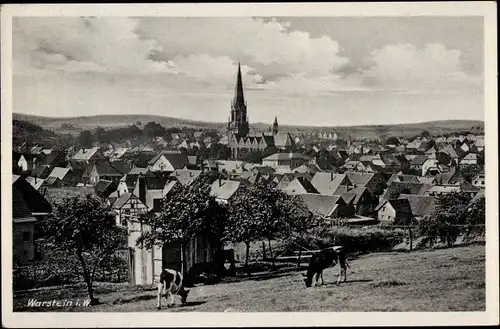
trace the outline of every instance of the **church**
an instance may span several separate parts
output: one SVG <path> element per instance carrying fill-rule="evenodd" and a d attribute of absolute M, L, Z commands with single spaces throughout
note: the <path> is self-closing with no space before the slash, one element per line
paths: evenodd
<path fill-rule="evenodd" d="M 235 159 L 244 152 L 253 151 L 280 152 L 290 152 L 295 150 L 295 142 L 289 133 L 278 133 L 278 121 L 276 116 L 272 127 L 269 128 L 269 132 L 258 132 L 250 131 L 247 110 L 247 103 L 245 103 L 240 63 L 238 69 L 234 98 L 231 103 L 231 110 L 227 128 L 228 132 L 228 139 L 232 157 Z"/>

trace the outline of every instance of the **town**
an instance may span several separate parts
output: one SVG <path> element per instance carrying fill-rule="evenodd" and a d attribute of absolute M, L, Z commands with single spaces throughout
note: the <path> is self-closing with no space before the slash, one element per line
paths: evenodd
<path fill-rule="evenodd" d="M 307 262 L 314 249 L 340 244 L 351 254 L 433 247 L 441 243 L 450 246 L 471 239 L 484 239 L 485 175 L 485 142 L 482 127 L 437 136 L 425 131 L 413 137 L 392 136 L 376 139 L 353 138 L 335 130 L 294 134 L 280 129 L 278 116 L 265 132 L 250 129 L 251 105 L 246 102 L 239 65 L 226 129 L 220 130 L 203 130 L 164 127 L 154 122 L 119 128 L 98 129 L 80 132 L 71 146 L 47 145 L 34 137 L 14 139 L 12 171 L 14 249 L 14 287 L 19 290 L 78 282 L 82 274 L 86 283 L 92 285 L 92 281 L 127 282 L 131 285 L 144 286 L 156 284 L 164 265 L 180 271 L 191 281 L 209 283 L 212 276 L 234 276 L 244 264 L 244 272 L 250 275 L 252 262 L 264 260 L 278 264 Z M 220 233 L 215 240 L 208 235 L 207 222 L 218 223 L 217 214 L 229 212 L 222 222 L 232 218 L 234 226 L 229 233 Z M 95 248 L 109 252 L 92 270 L 92 274 L 87 273 L 90 260 L 69 262 L 68 257 L 81 256 Z M 91 227 L 99 215 L 112 217 L 110 227 Z M 33 122 L 15 121 L 14 129 L 42 129 Z M 319 234 L 318 227 L 334 238 L 322 244 L 310 237 Z M 125 240 L 98 235 L 113 234 L 115 228 L 125 232 Z M 344 228 L 356 230 L 358 237 L 343 235 L 338 230 Z M 374 232 L 385 232 L 382 238 L 376 239 Z M 73 245 L 65 249 L 70 254 L 61 253 L 61 246 Z M 206 217 L 200 223 L 190 216 Z M 95 235 L 78 238 L 80 233 Z M 167 233 L 175 229 L 180 230 L 179 234 Z"/>

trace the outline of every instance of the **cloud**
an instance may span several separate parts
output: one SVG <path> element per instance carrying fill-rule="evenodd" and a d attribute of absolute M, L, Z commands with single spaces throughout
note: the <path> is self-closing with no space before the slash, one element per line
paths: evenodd
<path fill-rule="evenodd" d="M 179 18 L 173 18 L 166 20 L 159 18 L 142 19 L 136 32 L 143 38 L 152 39 L 163 46 L 162 54 L 157 54 L 156 58 L 169 61 L 175 57 L 185 57 L 194 54 L 209 54 L 215 57 L 229 57 L 235 61 L 239 61 L 252 68 L 266 80 L 271 80 L 281 77 L 303 74 L 308 77 L 314 77 L 328 75 L 347 63 L 348 59 L 339 56 L 339 45 L 328 37 L 312 38 L 307 32 L 289 31 L 289 23 L 272 21 L 266 22 L 262 19 L 244 18 L 205 18 L 201 19 Z"/>
<path fill-rule="evenodd" d="M 365 55 L 366 59 L 362 65 L 357 65 L 339 54 L 341 47 L 337 42 L 326 36 L 311 37 L 309 33 L 292 29 L 290 23 L 256 18 L 96 18 L 74 18 L 16 18 L 13 22 L 14 44 L 14 74 L 20 75 L 43 74 L 77 74 L 88 73 L 121 76 L 125 75 L 146 76 L 168 82 L 163 88 L 179 89 L 180 92 L 213 89 L 228 89 L 234 86 L 237 64 L 241 62 L 245 87 L 254 90 L 274 90 L 284 94 L 315 95 L 341 91 L 402 91 L 416 93 L 463 91 L 480 89 L 482 85 L 480 78 L 464 73 L 460 50 L 446 49 L 442 44 L 430 44 L 421 49 L 411 44 L 386 45 Z"/>
<path fill-rule="evenodd" d="M 389 89 L 396 88 L 409 90 L 413 92 L 426 91 L 442 92 L 453 90 L 460 90 L 481 87 L 481 78 L 468 75 L 464 72 L 460 58 L 461 54 L 459 50 L 446 49 L 442 44 L 429 44 L 420 49 L 410 44 L 404 45 L 387 45 L 372 52 L 367 60 L 373 65 L 368 69 L 362 70 L 361 77 L 364 85 L 368 87 Z"/>
<path fill-rule="evenodd" d="M 155 62 L 149 58 L 149 53 L 162 50 L 153 40 L 140 39 L 134 32 L 138 23 L 137 19 L 111 17 L 113 18 L 18 18 L 13 22 L 14 44 L 14 57 L 20 56 L 17 60 L 20 70 L 32 68 L 36 70 L 52 70 L 68 72 L 92 71 L 114 73 L 126 73 L 145 74 L 159 72 L 169 72 L 169 62 Z"/>

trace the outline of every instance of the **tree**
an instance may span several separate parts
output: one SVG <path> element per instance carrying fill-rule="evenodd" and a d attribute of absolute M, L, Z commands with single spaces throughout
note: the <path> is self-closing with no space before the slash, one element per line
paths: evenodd
<path fill-rule="evenodd" d="M 425 130 L 421 132 L 420 137 L 423 138 L 430 138 L 431 136 L 430 132 L 426 130 Z"/>
<path fill-rule="evenodd" d="M 260 195 L 254 186 L 249 188 L 244 188 L 238 192 L 233 196 L 228 205 L 228 220 L 226 228 L 226 235 L 230 241 L 236 243 L 242 242 L 246 245 L 245 260 L 245 271 L 250 274 L 248 265 L 249 261 L 249 253 L 250 243 L 260 240 L 264 237 L 264 224 L 270 212 L 269 205 L 261 202 Z"/>
<path fill-rule="evenodd" d="M 148 213 L 142 216 L 141 219 L 149 228 L 143 232 L 137 241 L 137 245 L 149 249 L 153 248 L 153 246 L 162 246 L 166 243 L 180 243 L 181 247 L 182 259 L 186 259 L 185 251 L 185 247 L 190 240 L 199 234 L 210 239 L 213 242 L 222 243 L 224 240 L 223 231 L 226 215 L 225 207 L 217 202 L 214 197 L 209 194 L 209 185 L 197 182 L 188 186 L 181 186 L 177 185 L 170 192 L 168 196 L 168 202 L 162 202 L 161 211 L 157 214 Z"/>
<path fill-rule="evenodd" d="M 300 207 L 285 193 L 266 182 L 260 182 L 250 187 L 243 189 L 230 200 L 229 205 L 229 216 L 227 230 L 227 237 L 233 242 L 243 242 L 246 248 L 245 268 L 248 274 L 249 251 L 250 243 L 263 239 L 268 240 L 271 257 L 273 259 L 271 241 L 277 238 L 289 238 L 289 234 L 296 231 L 295 229 L 299 221 L 304 219 L 303 214 L 297 211 Z"/>
<path fill-rule="evenodd" d="M 429 237 L 430 242 L 434 241 L 438 238 L 449 246 L 453 243 L 462 232 L 461 227 L 467 223 L 469 204 L 471 199 L 468 193 L 459 192 L 440 195 L 437 200 L 435 209 L 431 216 L 429 216 L 422 221 L 420 227 L 420 233 Z"/>
<path fill-rule="evenodd" d="M 391 136 L 387 138 L 385 142 L 386 145 L 396 145 L 396 146 L 400 144 L 399 140 L 398 138 L 394 136 Z"/>
<path fill-rule="evenodd" d="M 483 168 L 481 165 L 469 165 L 465 166 L 461 166 L 460 170 L 465 179 L 470 183 L 471 183 L 473 179 L 476 175 L 480 173 Z"/>
<path fill-rule="evenodd" d="M 93 141 L 94 141 L 93 138 L 91 131 L 87 130 L 81 131 L 78 137 L 77 142 L 79 146 L 84 148 L 88 148 L 92 147 Z"/>
<path fill-rule="evenodd" d="M 485 230 L 485 220 L 486 216 L 485 209 L 485 200 L 484 196 L 470 204 L 467 210 L 466 221 L 467 226 L 466 226 L 464 231 L 464 235 L 468 238 L 472 236 L 484 234 Z"/>
<path fill-rule="evenodd" d="M 403 185 L 399 185 L 399 184 L 395 186 L 394 190 L 391 190 L 387 197 L 388 200 L 393 200 L 398 199 L 401 194 L 412 194 L 410 188 L 407 187 Z"/>
<path fill-rule="evenodd" d="M 79 261 L 83 278 L 86 283 L 91 305 L 96 304 L 98 300 L 93 296 L 93 283 L 96 270 L 102 263 L 112 257 L 117 250 L 126 246 L 127 232 L 115 225 L 115 219 L 110 210 L 107 206 L 88 194 L 86 197 L 76 196 L 64 199 L 54 207 L 55 211 L 46 219 L 40 222 L 39 228 L 42 235 L 55 250 L 64 251 L 68 256 L 75 255 Z"/>
<path fill-rule="evenodd" d="M 143 129 L 144 136 L 149 139 L 156 137 L 162 137 L 166 135 L 166 131 L 164 127 L 159 124 L 155 122 L 151 121 L 146 124 Z"/>

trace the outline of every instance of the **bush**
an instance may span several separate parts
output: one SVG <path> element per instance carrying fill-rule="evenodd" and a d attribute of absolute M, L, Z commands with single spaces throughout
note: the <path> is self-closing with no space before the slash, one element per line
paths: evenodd
<path fill-rule="evenodd" d="M 397 228 L 392 228 L 375 226 L 367 228 L 331 226 L 329 227 L 323 227 L 317 230 L 305 238 L 301 245 L 309 250 L 320 249 L 337 245 L 341 245 L 348 254 L 359 254 L 383 251 L 391 251 L 393 247 L 404 241 L 406 237 L 404 230 Z M 290 248 L 295 250 L 298 248 Z"/>

